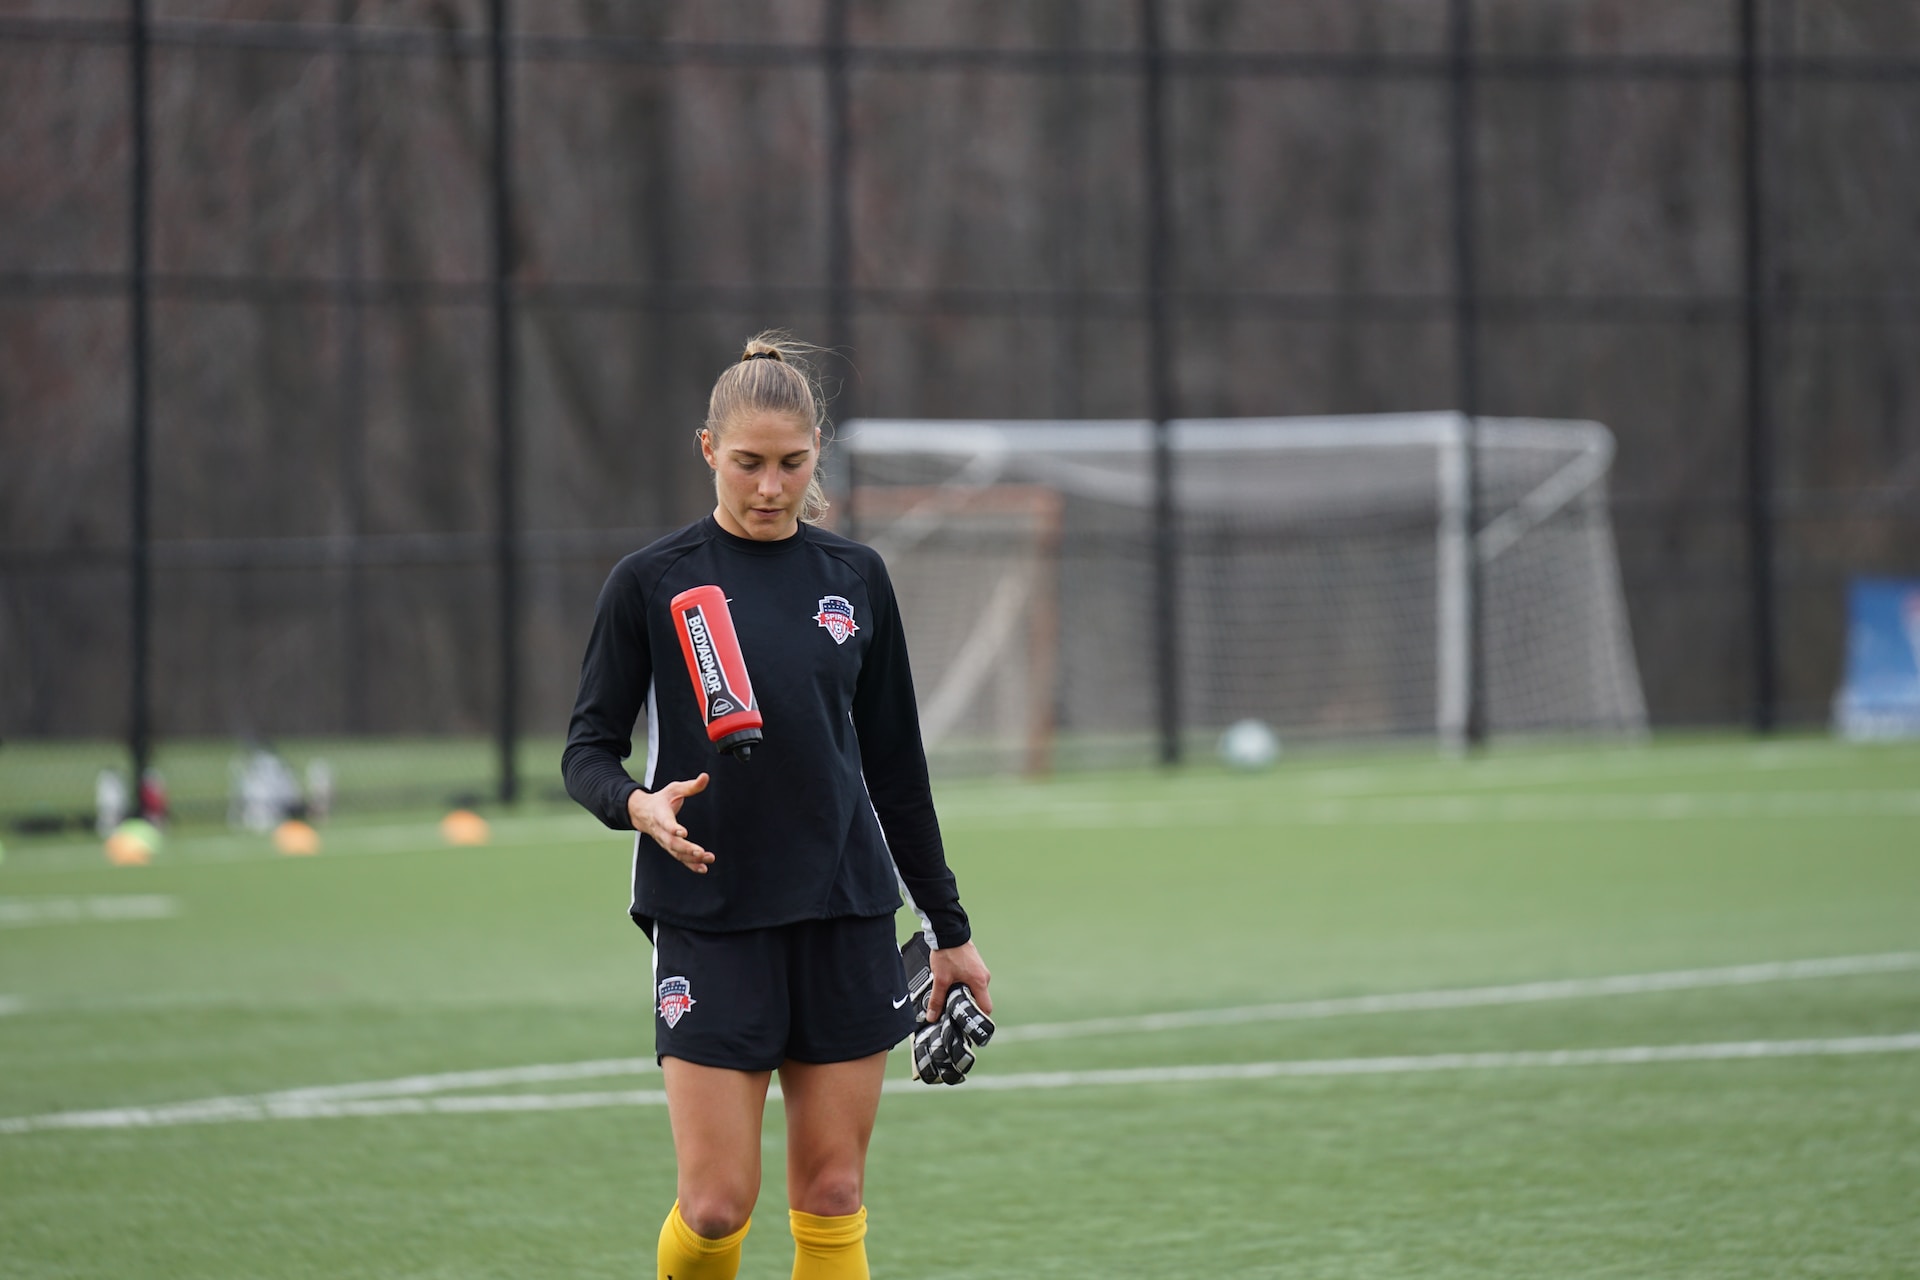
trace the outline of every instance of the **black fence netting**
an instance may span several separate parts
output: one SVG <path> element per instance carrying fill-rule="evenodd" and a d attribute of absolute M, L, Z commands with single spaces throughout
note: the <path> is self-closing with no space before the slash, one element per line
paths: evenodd
<path fill-rule="evenodd" d="M 341 805 L 549 795 L 592 599 L 615 558 L 711 504 L 693 440 L 712 378 L 752 331 L 779 326 L 826 346 L 841 418 L 1211 418 L 1440 410 L 1605 423 L 1618 442 L 1608 496 L 1638 670 L 1654 725 L 1819 725 L 1840 675 L 1849 579 L 1920 573 L 1920 12 L 1908 2 L 1398 0 L 881 3 L 876 0 L 732 0 L 628 5 L 494 0 L 25 0 L 0 7 L 0 819 L 54 824 L 92 813 L 100 773 L 157 765 L 182 812 L 225 815 L 250 749 L 271 745 L 300 777 L 319 759 Z M 1172 600 L 1182 588 L 1178 541 L 1140 585 Z M 1175 741 L 1189 711 L 1173 702 L 1139 726 Z"/>

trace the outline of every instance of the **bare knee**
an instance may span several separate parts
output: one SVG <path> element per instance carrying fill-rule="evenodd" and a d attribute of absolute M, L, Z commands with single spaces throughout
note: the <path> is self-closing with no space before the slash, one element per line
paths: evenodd
<path fill-rule="evenodd" d="M 824 1171 L 807 1181 L 797 1194 L 795 1207 L 805 1213 L 825 1217 L 836 1217 L 854 1214 L 860 1209 L 863 1198 L 862 1180 L 857 1173 L 845 1171 Z"/>
<path fill-rule="evenodd" d="M 738 1188 L 714 1188 L 688 1191 L 684 1188 L 679 1199 L 680 1217 L 695 1234 L 707 1239 L 720 1239 L 736 1232 L 746 1225 L 754 1206 L 755 1195 Z"/>

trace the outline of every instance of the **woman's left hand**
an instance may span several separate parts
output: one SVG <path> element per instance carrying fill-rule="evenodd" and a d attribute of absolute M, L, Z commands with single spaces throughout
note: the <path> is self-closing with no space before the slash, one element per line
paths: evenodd
<path fill-rule="evenodd" d="M 936 1013 L 944 1009 L 948 989 L 954 985 L 965 984 L 982 1013 L 991 1014 L 993 1006 L 988 991 L 990 972 L 975 946 L 970 941 L 959 946 L 934 950 L 930 957 L 933 982 L 929 995 L 928 1009 Z"/>

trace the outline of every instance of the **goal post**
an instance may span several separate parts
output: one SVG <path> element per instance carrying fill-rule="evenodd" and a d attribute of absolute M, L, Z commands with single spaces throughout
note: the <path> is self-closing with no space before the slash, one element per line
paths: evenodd
<path fill-rule="evenodd" d="M 887 562 L 910 637 L 923 740 L 934 757 L 949 767 L 969 771 L 1043 773 L 1050 767 L 1054 726 L 1062 499 L 1058 491 L 1043 485 L 1007 484 L 863 485 L 853 503 L 871 544 Z"/>
<path fill-rule="evenodd" d="M 1430 737 L 1451 745 L 1463 740 L 1472 697 L 1473 559 L 1478 558 L 1484 707 L 1490 732 L 1643 732 L 1646 717 L 1605 499 L 1613 436 L 1597 422 L 1481 418 L 1477 467 L 1469 467 L 1467 421 L 1454 413 L 1323 418 L 1182 420 L 1171 423 L 1177 565 L 1173 600 L 1153 598 L 1153 426 L 1145 421 L 852 421 L 844 428 L 858 534 L 880 548 L 900 589 L 929 744 L 936 767 L 1011 770 L 1153 759 L 1156 611 L 1174 610 L 1185 732 L 1198 746 L 1241 717 L 1263 718 L 1290 740 Z M 1477 503 L 1465 487 L 1477 471 Z"/>

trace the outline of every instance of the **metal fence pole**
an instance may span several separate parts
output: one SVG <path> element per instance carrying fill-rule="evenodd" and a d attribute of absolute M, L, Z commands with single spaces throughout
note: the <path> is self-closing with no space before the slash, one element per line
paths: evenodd
<path fill-rule="evenodd" d="M 850 89 L 848 74 L 848 0 L 829 0 L 824 15 L 822 62 L 827 109 L 826 193 L 827 197 L 826 262 L 828 287 L 826 346 L 844 362 L 848 374 L 841 382 L 835 404 L 838 421 L 849 421 L 855 414 L 852 301 L 853 291 L 852 237 L 850 201 L 852 135 Z M 844 527 L 849 536 L 858 536 L 856 457 L 850 449 L 839 456 L 846 469 L 841 496 Z"/>
<path fill-rule="evenodd" d="M 150 375 L 151 353 L 150 312 L 151 241 L 150 26 L 147 0 L 131 0 L 129 59 L 132 169 L 131 173 L 129 335 L 131 463 L 130 569 L 131 583 L 131 670 L 129 744 L 132 796 L 141 796 L 140 783 L 151 761 L 151 554 Z"/>
<path fill-rule="evenodd" d="M 516 554 L 517 514 L 515 477 L 516 447 L 514 308 L 512 281 L 515 257 L 511 213 L 511 122 L 509 93 L 511 74 L 508 46 L 509 0 L 490 0 L 489 62 L 492 133 L 492 190 L 493 254 L 490 285 L 493 322 L 493 404 L 496 433 L 496 495 L 495 566 L 497 589 L 499 799 L 505 804 L 517 801 L 518 591 Z"/>
<path fill-rule="evenodd" d="M 356 182 L 359 159 L 358 122 L 359 59 L 352 40 L 356 0 L 338 0 L 335 15 L 337 41 L 333 56 L 336 77 L 334 111 L 335 149 L 331 191 L 338 243 L 333 301 L 339 327 L 339 389 L 336 421 L 340 435 L 337 469 L 341 524 L 351 547 L 342 565 L 341 606 L 338 621 L 343 728 L 350 734 L 365 734 L 370 727 L 367 681 L 365 573 L 360 554 L 364 517 L 366 384 L 366 341 L 362 291 L 364 273 Z"/>
<path fill-rule="evenodd" d="M 1465 423 L 1464 486 L 1466 658 L 1465 739 L 1469 749 L 1482 746 L 1489 735 L 1484 656 L 1484 576 L 1476 542 L 1481 519 L 1478 336 L 1479 306 L 1476 253 L 1477 221 L 1475 145 L 1476 69 L 1473 62 L 1472 0 L 1450 0 L 1449 27 L 1450 141 L 1450 173 L 1455 306 L 1455 359 L 1459 410 Z"/>
<path fill-rule="evenodd" d="M 1168 283 L 1173 245 L 1165 151 L 1165 65 L 1159 0 L 1141 0 L 1143 63 L 1143 164 L 1146 188 L 1146 271 L 1149 391 L 1154 424 L 1153 605 L 1160 761 L 1167 765 L 1178 764 L 1182 756 L 1178 634 L 1177 531 L 1171 432 L 1175 409 L 1172 340 L 1168 311 Z"/>
<path fill-rule="evenodd" d="M 1744 466 L 1744 505 L 1749 571 L 1750 619 L 1753 652 L 1752 723 L 1756 732 L 1769 733 L 1777 726 L 1777 692 L 1772 509 L 1772 437 L 1770 369 L 1771 326 L 1764 153 L 1763 116 L 1758 0 L 1738 0 L 1741 49 L 1740 88 L 1744 261 L 1745 394 L 1747 417 Z"/>

